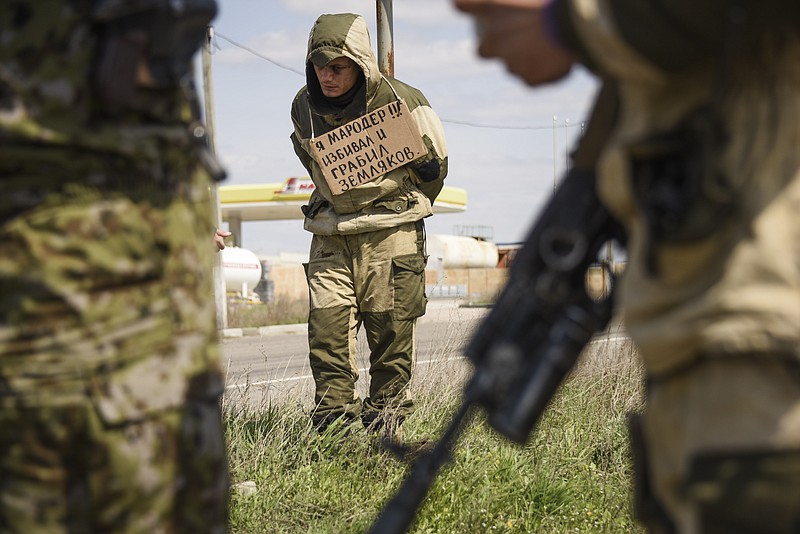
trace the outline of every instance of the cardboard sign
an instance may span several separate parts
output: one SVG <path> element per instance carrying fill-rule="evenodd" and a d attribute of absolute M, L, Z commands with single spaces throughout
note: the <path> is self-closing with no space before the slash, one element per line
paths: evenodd
<path fill-rule="evenodd" d="M 404 101 L 400 99 L 364 115 L 331 131 L 311 139 L 311 149 L 315 159 L 322 169 L 325 179 L 334 195 L 339 195 L 359 185 L 373 180 L 426 154 L 427 150 L 411 117 L 411 113 Z"/>

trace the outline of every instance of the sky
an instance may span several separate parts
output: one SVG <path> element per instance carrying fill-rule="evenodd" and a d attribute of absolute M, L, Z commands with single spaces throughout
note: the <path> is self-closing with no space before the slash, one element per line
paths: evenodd
<path fill-rule="evenodd" d="M 580 133 L 598 86 L 592 75 L 578 66 L 564 79 L 548 86 L 531 88 L 506 71 L 501 62 L 478 57 L 472 19 L 454 9 L 450 0 L 397 0 L 392 3 L 395 68 L 395 77 L 421 90 L 443 122 L 449 153 L 449 173 L 444 184 L 465 189 L 469 198 L 466 211 L 455 214 L 437 214 L 425 220 L 428 233 L 453 234 L 465 226 L 485 227 L 495 243 L 508 244 L 523 240 L 535 217 L 552 193 L 555 183 L 567 167 L 568 155 Z M 373 48 L 377 55 L 376 0 L 218 0 L 220 12 L 212 24 L 216 36 L 212 47 L 211 68 L 215 144 L 218 155 L 229 175 L 222 185 L 273 183 L 308 174 L 295 155 L 289 138 L 291 132 L 290 107 L 296 92 L 305 84 L 304 69 L 308 33 L 319 14 L 346 12 L 363 14 L 369 25 Z M 275 256 L 282 253 L 307 254 L 311 238 L 299 220 L 242 223 L 242 246 L 261 256 Z"/>

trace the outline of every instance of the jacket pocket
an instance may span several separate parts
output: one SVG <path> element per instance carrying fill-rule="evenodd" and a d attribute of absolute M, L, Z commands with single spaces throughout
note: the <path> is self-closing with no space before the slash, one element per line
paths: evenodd
<path fill-rule="evenodd" d="M 408 320 L 423 316 L 426 310 L 427 300 L 425 293 L 425 274 L 426 258 L 418 254 L 407 255 L 399 256 L 392 259 L 392 271 L 394 294 L 394 306 L 393 319 L 398 320 Z"/>

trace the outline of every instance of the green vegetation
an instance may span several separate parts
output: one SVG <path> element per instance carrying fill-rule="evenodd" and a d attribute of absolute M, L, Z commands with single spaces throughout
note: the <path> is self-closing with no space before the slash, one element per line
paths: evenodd
<path fill-rule="evenodd" d="M 644 532 L 631 518 L 631 468 L 625 420 L 627 412 L 639 409 L 642 401 L 641 374 L 630 346 L 609 355 L 601 351 L 602 343 L 591 347 L 553 402 L 526 447 L 519 447 L 501 438 L 488 427 L 482 411 L 470 422 L 457 445 L 452 463 L 445 467 L 430 492 L 410 532 L 417 533 L 485 533 Z M 225 415 L 233 482 L 254 481 L 259 489 L 251 496 L 232 491 L 231 524 L 232 533 L 365 533 L 387 499 L 391 497 L 409 470 L 409 465 L 374 447 L 361 427 L 347 434 L 336 428 L 320 436 L 309 426 L 306 407 L 296 399 L 287 398 L 257 410 L 225 402 Z M 435 439 L 458 404 L 466 368 L 463 362 L 441 362 L 440 378 L 415 387 L 416 411 L 404 426 L 405 440 Z"/>
<path fill-rule="evenodd" d="M 285 296 L 279 296 L 274 302 L 268 303 L 249 302 L 238 300 L 232 300 L 228 302 L 228 326 L 232 328 L 263 327 L 261 326 L 307 323 L 309 307 L 307 299 L 291 299 Z"/>

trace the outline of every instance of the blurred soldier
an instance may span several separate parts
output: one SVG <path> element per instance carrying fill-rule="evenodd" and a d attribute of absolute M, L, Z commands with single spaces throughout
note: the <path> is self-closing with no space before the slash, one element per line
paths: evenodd
<path fill-rule="evenodd" d="M 209 238 L 214 232 L 208 173 L 198 165 L 200 126 L 192 115 L 189 97 L 191 61 L 217 8 L 213 0 L 176 3 L 158 1 L 8 0 L 0 5 L 0 362 L 0 532 L 225 532 L 228 482 L 219 400 L 223 388 L 216 345 Z"/>
<path fill-rule="evenodd" d="M 635 458 L 639 458 L 637 502 L 639 517 L 655 532 L 800 532 L 800 120 L 800 8 L 797 2 L 774 0 L 644 2 L 640 0 L 455 0 L 455 6 L 475 16 L 481 56 L 501 58 L 510 70 L 534 86 L 562 78 L 577 61 L 619 87 L 620 107 L 617 124 L 598 167 L 598 189 L 605 204 L 626 226 L 629 237 L 628 261 L 619 296 L 627 329 L 639 347 L 646 369 L 648 385 L 646 413 L 632 425 Z"/>
<path fill-rule="evenodd" d="M 365 19 L 355 14 L 320 15 L 310 33 L 306 67 L 307 84 L 295 97 L 291 112 L 294 128 L 292 139 L 296 152 L 317 187 L 305 208 L 305 229 L 313 233 L 307 274 L 310 299 L 309 330 L 310 361 L 316 384 L 314 423 L 321 431 L 339 416 L 351 421 L 360 417 L 369 430 L 392 432 L 413 406 L 407 392 L 414 361 L 414 328 L 416 319 L 425 313 L 424 272 L 426 262 L 423 218 L 432 215 L 432 204 L 442 188 L 447 171 L 447 155 L 442 125 L 421 91 L 381 74 L 372 50 Z M 311 152 L 310 140 L 396 100 L 404 99 L 428 151 L 427 155 L 339 194 L 333 194 Z M 358 374 L 355 363 L 356 333 L 363 323 L 371 353 L 369 397 L 362 402 L 354 389 Z"/>

